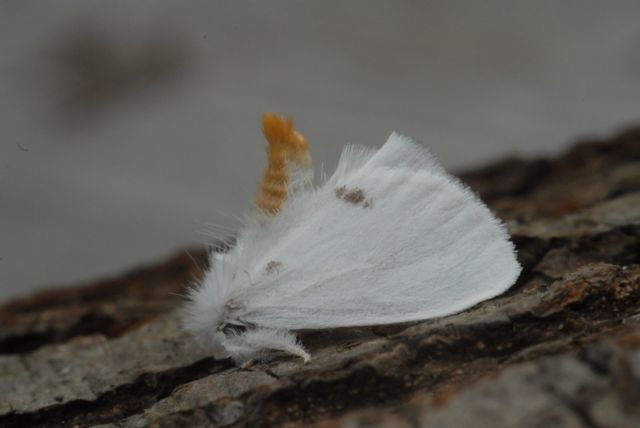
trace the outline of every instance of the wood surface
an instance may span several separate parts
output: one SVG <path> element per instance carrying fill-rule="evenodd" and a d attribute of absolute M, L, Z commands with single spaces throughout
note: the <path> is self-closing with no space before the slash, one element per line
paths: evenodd
<path fill-rule="evenodd" d="M 380 427 L 492 427 L 497 426 L 640 427 L 640 129 L 632 129 L 606 140 L 583 141 L 558 158 L 528 161 L 509 159 L 459 176 L 506 222 L 524 269 L 519 281 L 505 294 L 454 316 L 421 322 L 384 327 L 303 332 L 299 335 L 314 357 L 310 365 L 285 355 L 247 368 L 237 368 L 228 360 L 215 360 L 180 329 L 178 313 L 184 288 L 199 278 L 206 263 L 205 249 L 182 250 L 170 259 L 104 280 L 45 291 L 0 305 L 0 427 L 195 427 L 199 426 Z"/>

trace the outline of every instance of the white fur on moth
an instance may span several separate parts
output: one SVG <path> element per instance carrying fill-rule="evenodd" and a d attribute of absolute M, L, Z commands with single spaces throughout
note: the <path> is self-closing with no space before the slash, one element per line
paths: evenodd
<path fill-rule="evenodd" d="M 185 327 L 210 347 L 215 358 L 232 357 L 238 364 L 277 351 L 297 355 L 307 362 L 311 357 L 294 335 L 296 330 L 379 325 L 422 320 L 454 314 L 506 291 L 516 280 L 521 269 L 504 226 L 472 192 L 444 170 L 426 148 L 394 132 L 380 149 L 357 146 L 345 146 L 334 174 L 317 187 L 312 185 L 306 141 L 292 126 L 292 121 L 266 114 L 263 122 L 266 136 L 271 145 L 269 153 L 270 168 L 266 171 L 260 210 L 248 217 L 238 233 L 235 246 L 226 253 L 211 253 L 209 270 L 199 286 L 190 290 L 184 318 Z M 302 148 L 276 150 L 288 134 L 294 143 L 304 143 Z M 286 186 L 286 193 L 273 186 L 274 180 Z"/>

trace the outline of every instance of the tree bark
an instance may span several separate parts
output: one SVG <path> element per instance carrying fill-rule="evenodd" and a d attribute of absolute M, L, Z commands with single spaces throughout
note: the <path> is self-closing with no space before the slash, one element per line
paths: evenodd
<path fill-rule="evenodd" d="M 524 269 L 517 283 L 506 294 L 453 316 L 421 322 L 382 327 L 303 332 L 299 335 L 314 357 L 309 365 L 285 356 L 246 368 L 237 368 L 228 360 L 215 360 L 180 329 L 178 313 L 185 287 L 200 277 L 207 261 L 204 249 L 184 251 L 169 260 L 117 277 L 79 286 L 44 291 L 0 306 L 0 427 L 71 427 L 282 426 L 462 427 L 525 426 L 603 427 L 640 425 L 640 129 L 634 129 L 606 141 L 583 142 L 557 159 L 528 161 L 512 159 L 459 176 L 506 222 Z"/>

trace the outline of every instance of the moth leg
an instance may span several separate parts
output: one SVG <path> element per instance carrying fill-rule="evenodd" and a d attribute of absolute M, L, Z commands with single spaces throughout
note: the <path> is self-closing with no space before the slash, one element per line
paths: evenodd
<path fill-rule="evenodd" d="M 294 334 L 288 331 L 262 328 L 248 330 L 240 334 L 227 336 L 223 344 L 226 350 L 233 359 L 239 364 L 243 364 L 252 359 L 261 357 L 270 350 L 280 351 L 297 356 L 303 359 L 306 364 L 310 361 L 310 356 L 298 341 Z"/>
<path fill-rule="evenodd" d="M 246 342 L 243 335 L 236 335 L 228 336 L 222 343 L 228 357 L 231 357 L 238 366 L 248 366 L 254 363 L 256 359 L 262 353 L 260 349 Z"/>

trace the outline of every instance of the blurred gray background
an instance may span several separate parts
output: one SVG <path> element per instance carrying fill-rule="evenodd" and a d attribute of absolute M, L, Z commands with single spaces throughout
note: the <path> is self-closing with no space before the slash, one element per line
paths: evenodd
<path fill-rule="evenodd" d="M 40 287 L 66 284 L 112 274 L 167 255 L 187 245 L 208 242 L 213 230 L 237 228 L 239 216 L 250 207 L 265 161 L 260 126 L 261 113 L 269 110 L 292 115 L 310 141 L 315 164 L 331 172 L 344 143 L 381 145 L 391 131 L 398 130 L 430 146 L 448 168 L 455 171 L 511 154 L 526 157 L 555 154 L 579 136 L 609 134 L 638 120 L 640 109 L 640 2 L 598 1 L 285 1 L 46 1 L 2 0 L 0 10 L 0 300 L 26 293 Z"/>

